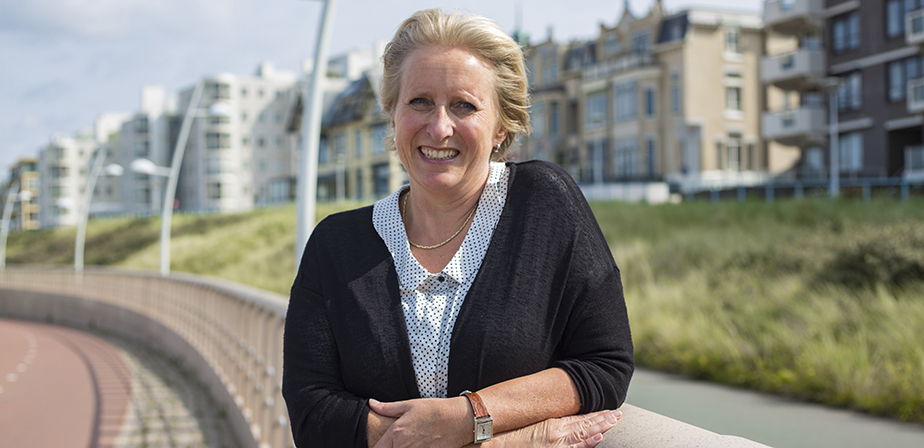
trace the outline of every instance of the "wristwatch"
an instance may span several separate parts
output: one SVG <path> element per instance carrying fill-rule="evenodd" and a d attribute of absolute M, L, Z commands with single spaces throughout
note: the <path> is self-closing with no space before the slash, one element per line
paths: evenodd
<path fill-rule="evenodd" d="M 474 443 L 479 444 L 491 440 L 493 436 L 493 420 L 480 397 L 477 393 L 469 391 L 465 391 L 461 394 L 466 396 L 469 400 L 473 409 L 474 415 Z"/>

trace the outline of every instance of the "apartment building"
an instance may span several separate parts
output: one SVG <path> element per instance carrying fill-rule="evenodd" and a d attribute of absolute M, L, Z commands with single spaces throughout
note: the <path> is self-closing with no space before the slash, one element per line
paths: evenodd
<path fill-rule="evenodd" d="M 7 204 L 7 200 L 12 188 L 17 189 L 17 196 L 13 198 L 10 220 L 10 230 L 34 230 L 40 228 L 39 211 L 40 181 L 38 173 L 38 160 L 33 158 L 21 158 L 13 166 L 10 171 L 10 175 L 6 182 L 0 187 L 0 215 L 1 217 Z"/>
<path fill-rule="evenodd" d="M 334 99 L 326 110 L 322 120 L 322 133 L 319 148 L 318 181 L 318 200 L 333 200 L 352 199 L 360 201 L 371 201 L 387 196 L 408 180 L 398 157 L 385 151 L 385 142 L 390 124 L 387 116 L 382 112 L 378 95 L 378 89 L 381 76 L 380 70 L 369 70 L 358 79 L 352 82 Z"/>
<path fill-rule="evenodd" d="M 81 132 L 71 137 L 53 136 L 48 144 L 39 151 L 38 170 L 40 182 L 39 211 L 39 218 L 42 228 L 62 226 L 72 226 L 77 224 L 79 211 L 82 201 L 90 157 L 99 145 L 92 132 Z"/>
<path fill-rule="evenodd" d="M 297 100 L 295 73 L 278 71 L 269 63 L 261 63 L 254 76 L 244 77 L 228 74 L 204 78 L 202 95 L 191 128 L 177 188 L 177 207 L 182 210 L 209 211 L 235 211 L 252 209 L 254 205 L 269 202 L 274 183 L 281 180 L 287 184 L 295 169 L 294 156 L 297 152 L 297 141 L 289 138 L 288 131 L 293 105 Z M 185 113 L 192 97 L 194 86 L 179 92 L 178 109 Z"/>
<path fill-rule="evenodd" d="M 759 14 L 694 8 L 673 14 L 666 13 L 658 0 L 644 17 L 635 17 L 627 8 L 615 26 L 601 25 L 597 37 L 592 41 L 557 44 L 551 39 L 527 49 L 533 96 L 532 122 L 535 133 L 523 141 L 522 158 L 541 158 L 562 164 L 579 182 L 592 183 L 661 180 L 686 189 L 709 185 L 756 183 L 766 178 L 770 170 L 768 150 L 761 140 L 759 116 L 765 99 L 758 75 L 763 42 L 762 23 Z"/>
<path fill-rule="evenodd" d="M 768 32 L 790 38 L 789 51 L 775 52 L 770 47 L 764 65 L 764 79 L 769 89 L 778 88 L 786 92 L 782 110 L 770 110 L 765 116 L 765 135 L 767 139 L 799 147 L 801 155 L 795 171 L 802 178 L 829 177 L 831 157 L 831 129 L 836 128 L 835 164 L 840 178 L 898 177 L 924 178 L 923 124 L 924 95 L 924 56 L 919 45 L 924 41 L 924 2 L 917 0 L 858 1 L 854 0 L 772 0 L 765 3 L 764 16 Z"/>

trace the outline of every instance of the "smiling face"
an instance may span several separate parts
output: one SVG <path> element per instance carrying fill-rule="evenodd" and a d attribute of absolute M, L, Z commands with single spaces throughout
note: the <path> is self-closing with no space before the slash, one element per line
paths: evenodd
<path fill-rule="evenodd" d="M 401 72 L 399 92 L 392 119 L 398 156 L 408 173 L 412 188 L 420 187 L 434 193 L 451 193 L 464 194 L 479 190 L 487 179 L 492 148 L 504 140 L 506 133 L 501 127 L 495 96 L 494 73 L 486 63 L 465 49 L 436 46 L 428 46 L 415 51 L 406 59 Z"/>

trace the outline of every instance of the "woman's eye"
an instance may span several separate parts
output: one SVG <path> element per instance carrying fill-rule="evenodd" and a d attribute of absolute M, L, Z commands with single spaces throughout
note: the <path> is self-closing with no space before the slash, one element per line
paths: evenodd
<path fill-rule="evenodd" d="M 414 98 L 409 101 L 410 106 L 411 105 L 424 105 L 427 103 L 425 99 L 421 98 Z"/>
<path fill-rule="evenodd" d="M 466 102 L 459 102 L 456 107 L 462 110 L 470 112 L 475 112 L 476 108 L 473 104 Z"/>

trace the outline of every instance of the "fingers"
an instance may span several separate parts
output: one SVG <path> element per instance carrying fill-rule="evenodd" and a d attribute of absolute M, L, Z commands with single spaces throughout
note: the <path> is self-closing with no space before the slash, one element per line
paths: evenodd
<path fill-rule="evenodd" d="M 369 407 L 375 412 L 383 416 L 395 418 L 401 417 L 408 409 L 406 402 L 383 403 L 373 399 L 369 399 Z"/>
<path fill-rule="evenodd" d="M 616 425 L 622 414 L 620 410 L 610 411 L 606 410 L 584 415 L 574 416 L 570 417 L 561 429 L 569 433 L 565 438 L 565 443 L 576 448 L 591 447 L 597 444 L 602 438 L 602 433 L 610 429 Z"/>

